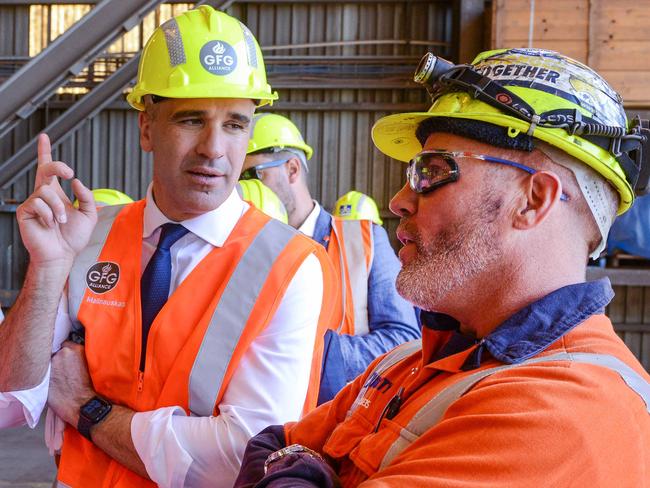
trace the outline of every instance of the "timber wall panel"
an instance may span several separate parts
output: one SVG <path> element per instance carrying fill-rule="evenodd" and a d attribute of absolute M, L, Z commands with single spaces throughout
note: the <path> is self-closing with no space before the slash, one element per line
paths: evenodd
<path fill-rule="evenodd" d="M 545 0 L 535 2 L 533 21 L 533 46 L 556 50 L 587 64 L 602 74 L 622 96 L 628 106 L 650 107 L 650 28 L 650 0 L 625 0 L 621 1 L 601 0 Z M 506 47 L 528 47 L 531 12 L 531 0 L 498 0 L 493 2 L 491 47 L 495 48 Z"/>

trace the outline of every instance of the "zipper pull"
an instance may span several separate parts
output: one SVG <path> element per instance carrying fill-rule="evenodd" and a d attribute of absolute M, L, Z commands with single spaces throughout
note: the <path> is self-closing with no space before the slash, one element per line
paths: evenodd
<path fill-rule="evenodd" d="M 395 396 L 393 396 L 383 410 L 375 427 L 374 432 L 378 432 L 381 422 L 385 418 L 389 420 L 393 419 L 397 414 L 401 406 L 402 400 L 401 396 L 404 392 L 404 387 L 400 387 L 398 391 Z"/>
<path fill-rule="evenodd" d="M 138 384 L 137 389 L 138 393 L 142 392 L 143 389 L 144 373 L 143 371 L 139 371 L 138 374 Z"/>

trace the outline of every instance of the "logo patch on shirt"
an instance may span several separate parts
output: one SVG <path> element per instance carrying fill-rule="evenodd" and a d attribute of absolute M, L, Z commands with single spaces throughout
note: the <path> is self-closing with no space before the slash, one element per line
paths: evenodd
<path fill-rule="evenodd" d="M 377 373 L 373 372 L 369 377 L 366 382 L 363 386 L 369 389 L 377 389 L 381 393 L 386 393 L 392 386 L 392 382 L 386 378 L 381 376 Z"/>
<path fill-rule="evenodd" d="M 120 270 L 118 263 L 108 262 L 98 262 L 89 268 L 86 277 L 87 287 L 93 292 L 97 294 L 102 294 L 108 292 L 116 286 L 119 280 Z"/>

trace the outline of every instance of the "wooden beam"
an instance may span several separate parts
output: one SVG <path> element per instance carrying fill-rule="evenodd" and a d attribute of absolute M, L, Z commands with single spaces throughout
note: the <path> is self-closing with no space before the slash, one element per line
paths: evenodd
<path fill-rule="evenodd" d="M 486 11 L 485 0 L 459 0 L 456 4 L 458 25 L 456 31 L 458 34 L 458 61 L 461 63 L 470 63 L 479 52 L 483 51 L 486 45 Z"/>
<path fill-rule="evenodd" d="M 604 277 L 608 277 L 613 285 L 634 286 L 650 286 L 650 269 L 607 268 L 593 267 L 587 267 L 587 279 L 591 281 Z"/>

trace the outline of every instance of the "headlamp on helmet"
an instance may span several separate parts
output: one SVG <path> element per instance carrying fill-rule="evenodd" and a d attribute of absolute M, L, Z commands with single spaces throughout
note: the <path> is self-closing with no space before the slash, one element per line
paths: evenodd
<path fill-rule="evenodd" d="M 618 164 L 631 188 L 638 196 L 650 192 L 650 123 L 636 116 L 626 127 L 621 98 L 591 69 L 575 61 L 550 51 L 540 50 L 520 50 L 512 49 L 483 53 L 470 65 L 456 65 L 429 52 L 421 60 L 414 74 L 414 81 L 425 86 L 434 103 L 447 93 L 464 92 L 510 116 L 528 123 L 527 134 L 544 140 L 565 150 L 588 164 L 607 179 L 619 190 L 626 208 L 631 204 L 632 197 L 624 198 L 620 182 L 612 181 L 611 163 L 609 170 L 582 157 L 579 150 L 571 151 L 570 145 L 580 145 L 580 138 L 605 150 Z M 571 104 L 561 103 L 545 111 L 536 110 L 527 100 L 526 88 L 542 92 L 545 96 L 569 100 Z M 570 85 L 584 88 L 584 92 L 573 93 L 559 85 L 556 90 L 537 80 L 554 82 L 565 73 L 543 67 L 546 59 L 551 59 L 558 65 L 567 68 Z M 564 147 L 543 135 L 559 128 L 566 133 Z M 523 58 L 536 56 L 541 59 L 538 67 L 515 63 L 517 53 Z M 516 77 L 520 74 L 533 73 L 532 81 L 523 82 Z M 503 65 L 488 64 L 494 59 L 498 59 L 502 53 Z M 579 78 L 586 74 L 592 75 L 587 84 Z M 596 114 L 596 107 L 604 109 L 605 114 Z M 604 99 L 604 103 L 598 103 L 597 97 Z M 481 120 L 480 116 L 474 114 L 472 118 Z"/>

